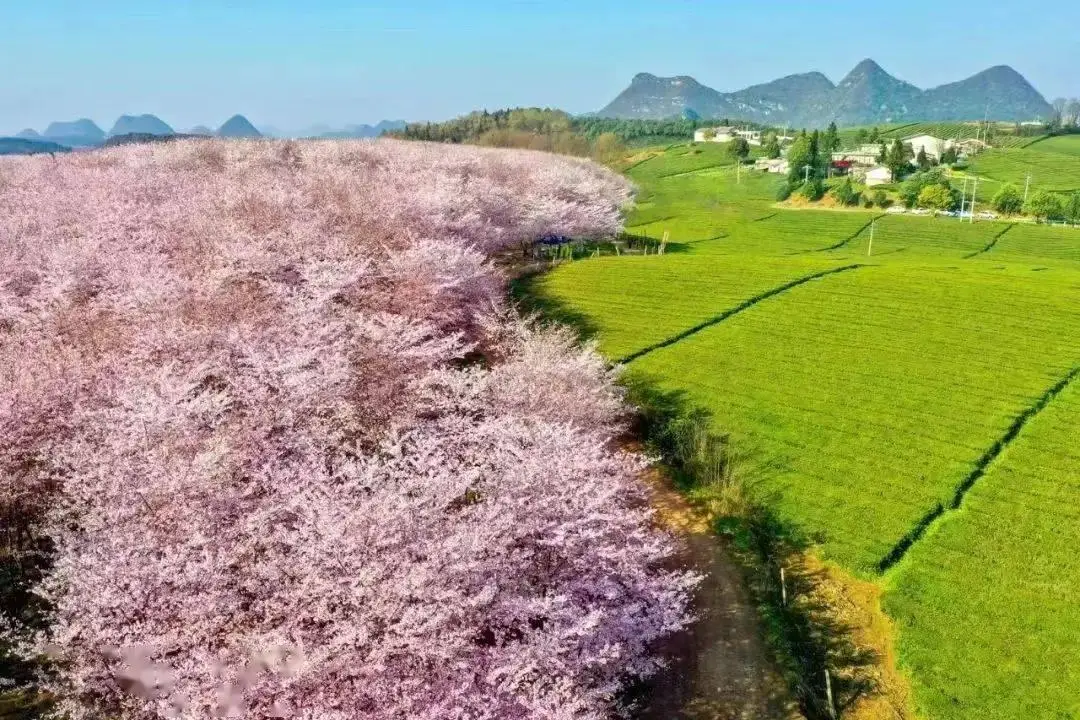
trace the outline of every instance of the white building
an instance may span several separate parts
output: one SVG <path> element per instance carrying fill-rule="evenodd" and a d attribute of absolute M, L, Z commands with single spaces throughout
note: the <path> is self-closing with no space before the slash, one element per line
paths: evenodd
<path fill-rule="evenodd" d="M 722 126 L 711 128 L 703 128 L 695 130 L 694 137 L 695 142 L 716 142 L 720 143 L 729 142 L 737 137 L 741 137 L 747 140 L 748 144 L 757 146 L 761 145 L 761 132 L 750 130 L 739 130 L 730 126 Z"/>
<path fill-rule="evenodd" d="M 760 146 L 761 144 L 761 132 L 750 130 L 734 130 L 734 137 L 741 137 L 745 139 L 749 145 Z"/>
<path fill-rule="evenodd" d="M 694 138 L 695 142 L 730 142 L 734 137 L 735 128 L 728 126 L 721 126 L 719 127 L 697 129 L 694 134 Z"/>
<path fill-rule="evenodd" d="M 790 169 L 790 164 L 787 159 L 779 158 L 773 159 L 761 158 L 755 162 L 755 169 L 771 173 L 784 174 L 788 173 Z"/>
<path fill-rule="evenodd" d="M 917 157 L 920 151 L 924 151 L 927 157 L 936 161 L 940 161 L 942 155 L 949 146 L 946 140 L 929 135 L 917 135 L 908 138 L 904 138 L 903 142 L 911 146 L 914 156 Z"/>
<path fill-rule="evenodd" d="M 880 166 L 869 170 L 866 172 L 864 180 L 866 186 L 870 187 L 884 184 L 891 183 L 893 179 L 892 172 L 886 167 Z"/>

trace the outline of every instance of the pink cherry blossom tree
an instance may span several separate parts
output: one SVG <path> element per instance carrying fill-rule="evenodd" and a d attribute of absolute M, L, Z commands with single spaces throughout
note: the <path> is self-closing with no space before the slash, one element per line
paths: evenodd
<path fill-rule="evenodd" d="M 351 718 L 604 718 L 623 681 L 656 669 L 655 641 L 684 626 L 695 575 L 674 568 L 672 541 L 653 526 L 639 473 L 643 462 L 613 445 L 626 415 L 621 395 L 598 356 L 561 330 L 536 331 L 504 306 L 505 282 L 489 255 L 546 233 L 600 237 L 617 231 L 630 190 L 624 180 L 586 161 L 535 153 L 394 142 L 306 143 L 187 141 L 47 159 L 25 158 L 0 163 L 0 391 L 0 517 L 31 517 L 59 546 L 53 572 L 39 591 L 57 607 L 50 631 L 27 645 L 26 653 L 48 649 L 62 660 L 54 688 L 70 718 L 250 717 Z"/>

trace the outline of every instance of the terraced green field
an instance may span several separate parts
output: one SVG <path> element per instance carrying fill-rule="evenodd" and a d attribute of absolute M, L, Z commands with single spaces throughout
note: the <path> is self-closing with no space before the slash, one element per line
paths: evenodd
<path fill-rule="evenodd" d="M 899 661 L 913 681 L 918 708 L 931 720 L 1080 717 L 1080 608 L 1076 595 L 1080 530 L 1080 229 L 847 212 L 774 208 L 775 177 L 752 174 L 736 186 L 732 167 L 702 165 L 674 149 L 634 167 L 628 173 L 642 187 L 641 206 L 629 220 L 634 232 L 670 233 L 674 248 L 664 256 L 604 257 L 566 264 L 539 279 L 534 290 L 577 317 L 610 359 L 625 361 L 629 375 L 648 380 L 710 410 L 718 429 L 731 434 L 750 493 L 817 540 L 823 556 L 885 588 L 885 608 L 899 623 Z"/>
<path fill-rule="evenodd" d="M 1032 187 L 1058 192 L 1070 192 L 1080 190 L 1080 136 L 1064 136 L 1049 139 L 1018 149 L 990 150 L 975 157 L 970 167 L 971 172 L 994 180 L 1001 183 L 1010 182 L 1022 187 L 1028 174 L 1031 174 Z"/>
<path fill-rule="evenodd" d="M 1046 138 L 1038 141 L 1028 146 L 1033 150 L 1069 155 L 1075 157 L 1080 157 L 1080 135 L 1073 134 Z"/>
<path fill-rule="evenodd" d="M 982 133 L 979 123 L 947 122 L 921 122 L 889 127 L 882 132 L 882 136 L 888 138 L 901 138 L 924 134 L 947 139 L 964 139 L 975 138 Z M 997 128 L 991 139 L 991 144 L 995 147 L 1005 148 L 1024 147 L 1039 140 L 1041 136 L 1020 136 L 1011 134 L 1003 129 Z"/>

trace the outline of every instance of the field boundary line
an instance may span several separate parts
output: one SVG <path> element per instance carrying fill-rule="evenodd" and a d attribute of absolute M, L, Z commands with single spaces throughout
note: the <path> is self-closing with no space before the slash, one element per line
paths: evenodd
<path fill-rule="evenodd" d="M 918 542 L 925 536 L 927 532 L 947 515 L 960 509 L 967 494 L 986 473 L 993 463 L 1019 435 L 1028 423 L 1050 404 L 1055 398 L 1080 376 L 1080 365 L 1077 365 L 1048 389 L 1030 406 L 1021 412 L 1013 421 L 1003 435 L 999 438 L 980 456 L 974 468 L 958 486 L 952 499 L 947 506 L 939 503 L 924 515 L 922 519 L 880 560 L 877 566 L 880 573 L 885 573 L 897 565 Z"/>
<path fill-rule="evenodd" d="M 658 349 L 672 345 L 680 341 L 746 310 L 763 301 L 799 286 L 817 279 L 867 266 L 865 264 L 857 263 L 830 269 L 799 278 L 749 298 L 738 305 L 675 335 L 634 352 L 616 361 L 616 364 L 625 365 L 637 359 Z"/>
<path fill-rule="evenodd" d="M 825 248 L 821 248 L 807 252 L 823 252 L 835 250 L 842 248 L 850 242 L 854 240 L 879 219 L 886 217 L 886 214 L 881 214 L 874 217 L 857 230 L 857 231 L 848 237 L 836 244 Z"/>
<path fill-rule="evenodd" d="M 689 175 L 703 172 L 711 170 L 715 170 L 721 168 L 732 167 L 734 166 L 722 163 L 717 164 L 691 170 L 683 171 L 660 175 L 656 175 L 656 179 L 660 180 Z"/>
<path fill-rule="evenodd" d="M 1016 227 L 1016 223 L 1009 223 L 1006 228 L 996 234 L 986 246 L 980 250 L 965 256 L 961 259 L 969 259 L 990 251 L 1004 235 Z"/>
<path fill-rule="evenodd" d="M 780 214 L 779 211 L 761 217 L 755 218 L 751 222 L 763 222 L 775 217 Z"/>

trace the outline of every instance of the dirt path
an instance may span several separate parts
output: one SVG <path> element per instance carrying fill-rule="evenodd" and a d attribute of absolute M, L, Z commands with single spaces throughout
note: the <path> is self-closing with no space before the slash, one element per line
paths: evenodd
<path fill-rule="evenodd" d="M 706 518 L 697 512 L 657 474 L 651 481 L 654 491 L 654 503 L 663 524 L 684 537 L 687 545 L 686 562 L 695 569 L 707 575 L 696 595 L 695 609 L 698 619 L 690 629 L 673 639 L 669 651 L 677 660 L 651 682 L 649 692 L 650 705 L 638 717 L 642 720 L 794 720 L 802 717 L 789 695 L 786 685 L 773 666 L 760 632 L 759 617 L 743 581 L 741 570 L 730 556 L 723 540 L 712 532 Z"/>

